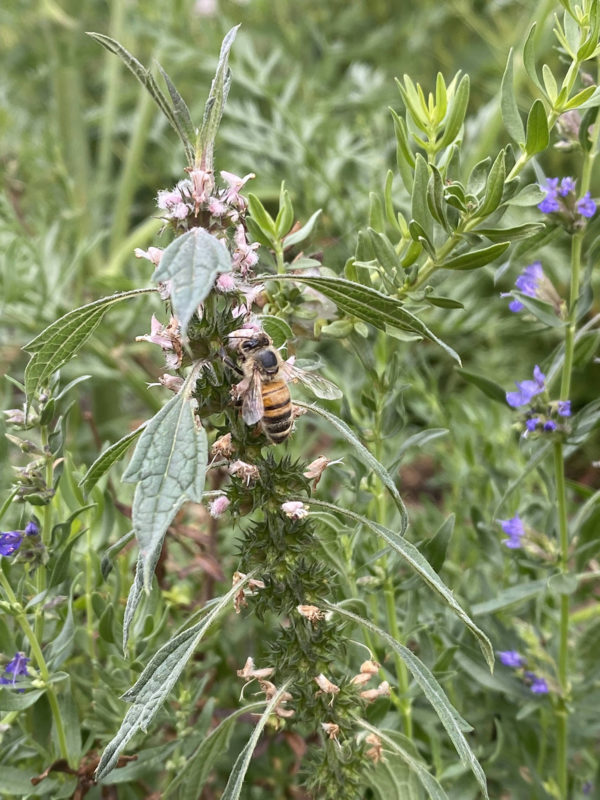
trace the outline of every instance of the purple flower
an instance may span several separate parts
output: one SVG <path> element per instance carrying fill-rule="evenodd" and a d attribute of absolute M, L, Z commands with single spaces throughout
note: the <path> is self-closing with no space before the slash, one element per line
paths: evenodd
<path fill-rule="evenodd" d="M 34 520 L 27 523 L 25 530 L 25 535 L 31 536 L 35 536 L 39 535 L 40 531 L 38 524 Z"/>
<path fill-rule="evenodd" d="M 508 539 L 502 541 L 509 549 L 517 549 L 521 547 L 521 540 L 525 533 L 524 524 L 517 513 L 514 517 L 508 520 L 499 520 L 504 533 L 508 536 Z"/>
<path fill-rule="evenodd" d="M 590 795 L 594 787 L 593 788 L 593 783 L 590 781 L 586 781 L 582 786 L 582 790 L 583 794 L 587 796 Z"/>
<path fill-rule="evenodd" d="M 558 187 L 559 178 L 546 178 L 546 186 L 541 188 L 546 191 L 546 196 L 538 206 L 538 209 L 544 213 L 552 213 L 560 210 L 560 205 L 557 199 Z"/>
<path fill-rule="evenodd" d="M 526 429 L 531 432 L 535 431 L 536 428 L 540 421 L 541 420 L 537 417 L 533 417 L 526 420 L 525 425 L 526 425 Z"/>
<path fill-rule="evenodd" d="M 565 401 L 558 401 L 558 413 L 560 416 L 567 417 L 571 416 L 571 403 L 570 399 Z"/>
<path fill-rule="evenodd" d="M 509 310 L 514 313 L 518 313 L 524 309 L 522 302 L 517 299 L 513 299 L 509 304 Z M 502 293 L 502 296 L 505 296 L 505 294 L 511 294 L 509 293 Z"/>
<path fill-rule="evenodd" d="M 27 665 L 30 660 L 23 652 L 17 652 L 12 660 L 5 666 L 5 675 L 0 676 L 0 685 L 9 685 L 15 687 L 18 676 L 27 676 L 28 674 Z M 17 689 L 17 691 L 21 692 L 25 691 L 22 689 Z M 5 677 L 12 674 L 12 678 Z"/>
<path fill-rule="evenodd" d="M 537 694 L 547 694 L 549 690 L 547 683 L 544 679 L 537 676 L 531 672 L 525 672 L 525 676 L 530 682 L 530 689 L 532 693 Z"/>
<path fill-rule="evenodd" d="M 564 177 L 560 182 L 560 186 L 558 189 L 558 194 L 562 197 L 564 197 L 571 192 L 575 192 L 576 184 L 574 179 L 570 177 Z"/>
<path fill-rule="evenodd" d="M 546 432 L 552 432 L 556 430 L 557 428 L 557 424 L 553 420 L 549 420 L 544 423 L 543 430 Z"/>
<path fill-rule="evenodd" d="M 10 532 L 0 533 L 0 556 L 11 556 L 18 550 L 22 542 L 23 534 L 18 531 L 12 531 Z"/>
<path fill-rule="evenodd" d="M 534 380 L 527 380 L 516 384 L 519 390 L 518 392 L 507 392 L 506 397 L 507 403 L 512 407 L 519 407 L 530 403 L 533 397 L 545 391 L 545 376 L 536 364 L 533 374 Z"/>
<path fill-rule="evenodd" d="M 525 294 L 531 297 L 536 297 L 539 283 L 543 278 L 544 274 L 541 262 L 537 261 L 527 266 L 526 266 L 515 282 L 516 288 Z"/>
<path fill-rule="evenodd" d="M 587 218 L 591 218 L 595 214 L 596 210 L 596 206 L 595 202 L 591 198 L 589 190 L 584 196 L 577 201 L 576 206 L 578 213 L 583 216 Z"/>
<path fill-rule="evenodd" d="M 524 665 L 525 659 L 516 651 L 499 651 L 498 654 L 500 660 L 503 665 L 514 668 L 518 668 Z"/>

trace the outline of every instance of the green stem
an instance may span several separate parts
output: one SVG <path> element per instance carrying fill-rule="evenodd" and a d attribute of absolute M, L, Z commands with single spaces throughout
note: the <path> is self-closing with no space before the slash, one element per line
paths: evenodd
<path fill-rule="evenodd" d="M 50 674 L 41 649 L 40 643 L 28 621 L 25 612 L 16 597 L 4 572 L 0 569 L 0 581 L 9 602 L 13 608 L 15 618 L 28 641 L 42 680 L 44 682 L 56 729 L 61 756 L 69 763 L 69 755 L 65 731 L 55 690 L 50 681 Z"/>
<path fill-rule="evenodd" d="M 45 471 L 45 482 L 48 489 L 52 488 L 54 479 L 53 470 L 53 459 L 49 449 L 49 432 L 47 426 L 42 425 L 40 430 L 41 436 L 41 441 L 46 460 Z M 41 536 L 41 541 L 45 548 L 51 547 L 52 525 L 52 508 L 49 501 L 43 508 L 43 512 Z M 36 637 L 38 641 L 43 641 L 44 627 L 44 611 L 43 602 L 38 602 L 35 608 L 34 624 Z M 46 589 L 46 571 L 41 563 L 37 568 L 36 573 L 36 589 L 38 595 L 43 593 Z"/>

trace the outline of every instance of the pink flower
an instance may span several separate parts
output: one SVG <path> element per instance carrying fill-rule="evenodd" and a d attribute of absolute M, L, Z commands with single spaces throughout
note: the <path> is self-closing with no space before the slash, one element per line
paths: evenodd
<path fill-rule="evenodd" d="M 170 211 L 176 205 L 183 202 L 183 199 L 181 193 L 177 188 L 173 190 L 159 190 L 157 197 L 157 205 L 159 209 Z"/>
<path fill-rule="evenodd" d="M 172 208 L 171 213 L 172 218 L 183 220 L 190 214 L 191 210 L 186 203 L 181 202 L 177 204 Z"/>
<path fill-rule="evenodd" d="M 221 273 L 217 279 L 216 284 L 217 290 L 225 293 L 232 292 L 236 290 L 236 283 L 234 277 L 232 273 Z"/>
<path fill-rule="evenodd" d="M 136 341 L 146 341 L 160 346 L 166 356 L 166 363 L 169 369 L 176 369 L 180 367 L 182 362 L 183 347 L 179 331 L 179 324 L 176 318 L 172 317 L 167 327 L 164 327 L 153 314 L 151 322 L 151 333 L 148 335 L 144 335 L 136 337 Z"/>
<path fill-rule="evenodd" d="M 144 258 L 148 260 L 155 265 L 159 264 L 163 251 L 163 249 L 154 247 L 149 247 L 147 251 L 145 251 L 140 248 L 135 248 L 134 253 L 137 258 Z"/>
<path fill-rule="evenodd" d="M 209 511 L 210 515 L 214 518 L 218 518 L 223 515 L 228 508 L 230 504 L 230 500 L 225 496 L 220 496 L 216 498 L 216 499 L 209 503 Z"/>
<path fill-rule="evenodd" d="M 189 173 L 192 187 L 191 190 L 191 195 L 194 200 L 197 208 L 201 204 L 205 204 L 207 200 L 214 188 L 214 178 L 212 172 L 197 168 L 189 169 Z"/>
<path fill-rule="evenodd" d="M 239 269 L 243 277 L 254 267 L 258 261 L 258 257 L 255 251 L 260 246 L 257 242 L 249 244 L 246 237 L 246 233 L 243 225 L 238 225 L 234 237 L 236 248 L 233 254 L 233 269 Z"/>
<path fill-rule="evenodd" d="M 224 203 L 219 199 L 215 197 L 210 197 L 208 204 L 208 209 L 211 215 L 215 217 L 222 217 L 227 213 L 228 209 L 225 203 Z"/>
<path fill-rule="evenodd" d="M 246 208 L 247 202 L 245 198 L 238 193 L 247 181 L 255 177 L 255 173 L 250 173 L 241 178 L 231 173 L 222 170 L 220 174 L 227 184 L 229 188 L 225 192 L 224 201 L 238 209 L 242 210 Z"/>

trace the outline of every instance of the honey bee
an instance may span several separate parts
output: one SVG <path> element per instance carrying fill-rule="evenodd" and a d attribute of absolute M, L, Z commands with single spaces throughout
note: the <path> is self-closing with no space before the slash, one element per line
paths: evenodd
<path fill-rule="evenodd" d="M 299 381 L 318 397 L 325 399 L 341 398 L 342 394 L 337 386 L 323 378 L 298 368 L 284 361 L 268 335 L 262 331 L 248 331 L 248 336 L 241 337 L 237 347 L 241 366 L 238 370 L 244 377 L 237 388 L 237 394 L 242 400 L 242 416 L 247 425 L 252 425 L 260 421 L 266 437 L 274 444 L 282 443 L 288 438 L 293 426 L 292 404 L 288 383 Z"/>

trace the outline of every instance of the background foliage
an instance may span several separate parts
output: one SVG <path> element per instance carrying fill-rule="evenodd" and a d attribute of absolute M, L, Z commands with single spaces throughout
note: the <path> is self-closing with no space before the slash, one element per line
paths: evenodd
<path fill-rule="evenodd" d="M 1 358 L 3 371 L 21 381 L 27 359 L 20 347 L 67 310 L 112 293 L 150 284 L 149 262 L 132 257 L 133 248 L 156 244 L 155 193 L 182 178 L 183 152 L 163 117 L 118 60 L 82 34 L 89 30 L 111 34 L 146 64 L 158 59 L 187 100 L 194 119 L 200 119 L 222 37 L 233 24 L 243 23 L 232 54 L 233 83 L 216 146 L 217 169 L 258 176 L 249 189 L 275 214 L 282 180 L 290 194 L 296 218 L 302 222 L 323 208 L 309 251 L 338 274 L 355 251 L 358 232 L 374 222 L 372 191 L 382 195 L 388 169 L 396 170 L 396 140 L 389 108 L 404 108 L 393 78 L 406 74 L 431 89 L 440 70 L 449 82 L 458 70 L 470 74 L 471 90 L 462 154 L 464 172 L 509 141 L 499 110 L 499 88 L 510 46 L 520 53 L 531 22 L 537 19 L 536 45 L 552 69 L 561 70 L 562 56 L 552 45 L 552 3 L 544 2 L 281 2 L 220 3 L 213 14 L 209 3 L 112 0 L 112 4 L 22 1 L 5 4 L 0 12 L 3 65 L 0 141 L 3 192 L 0 201 Z M 427 555 L 438 560 L 440 574 L 499 650 L 524 650 L 549 679 L 557 610 L 543 563 L 503 548 L 497 520 L 521 512 L 538 531 L 551 533 L 554 521 L 551 463 L 527 471 L 528 451 L 514 431 L 511 410 L 481 393 L 436 344 L 388 339 L 369 329 L 341 339 L 325 333 L 313 344 L 313 322 L 296 317 L 292 348 L 322 358 L 322 369 L 344 392 L 340 415 L 396 478 L 410 515 L 409 541 L 418 544 L 438 539 Z M 164 405 L 164 393 L 146 386 L 164 371 L 159 356 L 134 338 L 148 331 L 150 314 L 162 308 L 157 298 L 147 295 L 119 308 L 61 373 L 61 384 L 92 374 L 64 398 L 66 452 L 54 522 L 63 522 L 88 503 L 96 504 L 63 530 L 70 557 L 52 566 L 63 599 L 46 612 L 46 637 L 63 637 L 50 653 L 55 667 L 69 673 L 71 701 L 61 711 L 68 723 L 70 754 L 98 756 L 121 722 L 125 704 L 117 698 L 131 686 L 156 650 L 210 598 L 224 593 L 237 566 L 239 528 L 226 518 L 218 522 L 196 507 L 172 528 L 157 570 L 157 584 L 133 624 L 126 659 L 120 646 L 123 611 L 137 558 L 128 544 L 103 574 L 101 560 L 108 547 L 129 531 L 133 488 L 120 481 L 122 464 L 86 498 L 77 484 L 105 444 L 115 442 Z M 491 798 L 553 797 L 553 714 L 550 697 L 537 697 L 503 665 L 490 676 L 474 639 L 393 556 L 381 562 L 381 545 L 324 514 L 322 532 L 323 561 L 339 575 L 340 597 L 365 595 L 371 621 L 386 629 L 385 598 L 391 591 L 404 643 L 429 665 L 459 712 L 475 729 L 466 737 L 486 772 Z M 518 271 L 539 257 L 562 297 L 569 295 L 569 242 L 559 236 L 499 273 L 493 267 L 451 274 L 442 291 L 465 309 L 426 308 L 424 322 L 461 355 L 463 367 L 510 389 L 559 345 L 561 333 L 510 313 L 498 293 L 511 289 Z M 139 735 L 127 750 L 139 758 L 111 774 L 120 798 L 149 797 L 174 779 L 209 728 L 239 706 L 240 681 L 234 675 L 257 642 L 268 638 L 272 621 L 234 618 L 206 638 L 146 736 Z M 593 580 L 581 587 L 572 611 L 581 635 L 573 684 L 581 690 L 570 742 L 571 797 L 580 797 L 597 772 L 598 663 L 594 648 L 598 609 Z M 52 773 L 31 793 L 29 778 L 49 767 L 50 714 L 44 699 L 23 712 L 1 743 L 0 793 L 7 796 L 72 797 L 78 778 Z M 311 460 L 322 453 L 344 460 L 325 473 L 317 496 L 376 518 L 386 501 L 374 477 L 329 425 L 301 420 L 302 432 L 290 442 L 290 456 Z M 415 724 L 410 752 L 425 759 L 452 798 L 480 798 L 474 776 L 459 762 L 433 711 L 415 687 L 410 688 Z M 243 797 L 300 797 L 302 736 L 270 731 L 251 765 Z M 567 461 L 567 483 L 579 511 L 587 500 L 579 536 L 588 547 L 578 558 L 578 570 L 594 569 L 597 436 L 593 434 Z M 377 768 L 364 797 L 423 796 L 404 766 L 389 755 L 387 766 Z M 218 797 L 251 730 L 248 717 L 229 731 L 229 749 L 214 765 L 202 797 Z M 596 397 L 595 334 L 576 358 L 571 399 L 578 409 Z M 548 148 L 539 161 L 546 175 L 577 174 L 577 154 Z M 371 711 L 370 721 L 393 732 L 404 730 L 398 708 L 382 699 Z M 4 497 L 10 491 L 13 464 L 27 463 L 2 436 L 0 481 Z M 537 91 L 517 58 L 514 80 L 520 108 L 526 114 Z M 0 619 L 0 650 L 9 659 L 21 645 L 17 628 Z M 23 399 L 13 383 L 0 382 L 4 408 L 18 407 Z M 397 174 L 392 187 L 396 207 L 411 203 Z M 594 249 L 585 265 L 590 298 L 595 297 Z M 24 526 L 28 518 L 11 509 L 2 530 Z M 374 656 L 387 668 L 394 658 L 380 643 Z M 349 644 L 355 663 L 363 652 Z M 98 786 L 87 797 L 102 797 Z"/>

